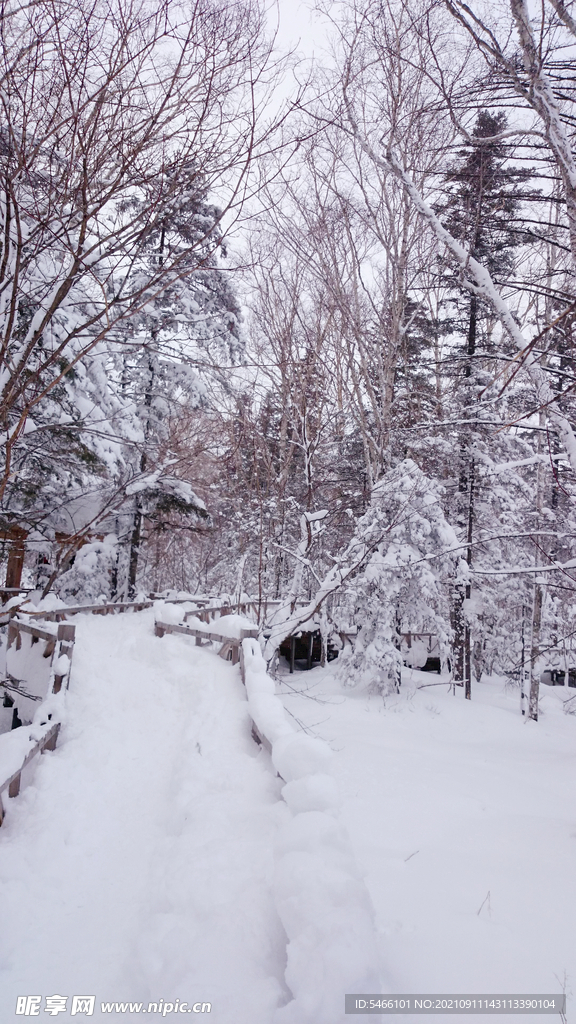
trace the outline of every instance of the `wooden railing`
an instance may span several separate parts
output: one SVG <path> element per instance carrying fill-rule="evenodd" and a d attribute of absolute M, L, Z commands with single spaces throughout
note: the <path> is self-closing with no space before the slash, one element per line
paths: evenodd
<path fill-rule="evenodd" d="M 239 604 L 234 604 L 214 605 L 205 603 L 198 603 L 196 608 L 190 610 L 185 613 L 185 620 L 191 617 L 197 617 L 202 621 L 207 623 L 219 617 L 223 617 L 232 614 L 241 614 L 246 615 L 251 611 L 257 616 L 258 602 L 246 602 Z M 194 599 L 190 599 L 191 604 Z"/>
<path fill-rule="evenodd" d="M 196 616 L 207 622 L 216 617 L 216 612 L 221 616 L 229 614 L 252 614 L 257 618 L 265 618 L 269 609 L 277 608 L 286 603 L 286 599 L 253 598 L 243 601 L 217 605 L 212 605 L 209 598 L 198 599 L 191 596 L 188 600 L 196 604 L 197 608 L 186 613 L 186 617 Z M 298 600 L 295 606 L 305 606 L 309 602 L 305 600 Z M 170 599 L 169 603 L 173 603 Z"/>
<path fill-rule="evenodd" d="M 0 826 L 2 824 L 5 813 L 1 795 L 7 790 L 9 799 L 19 795 L 22 771 L 38 753 L 42 753 L 46 750 L 55 750 L 58 735 L 60 728 L 60 723 L 56 723 L 49 726 L 39 739 L 32 741 L 32 745 L 20 762 L 17 768 L 3 779 L 0 778 Z M 14 736 L 14 733 L 6 733 L 6 737 Z"/>
<path fill-rule="evenodd" d="M 64 621 L 67 617 L 83 613 L 103 615 L 142 610 L 152 607 L 156 600 L 163 600 L 170 604 L 196 604 L 195 608 L 186 613 L 186 617 L 197 616 L 203 621 L 208 622 L 219 616 L 231 614 L 252 614 L 256 617 L 266 617 L 268 611 L 285 603 L 285 599 L 253 598 L 239 602 L 213 604 L 218 598 L 191 595 L 186 597 L 172 598 L 164 598 L 153 595 L 142 601 L 108 602 L 102 604 L 66 606 L 50 610 L 36 611 L 18 606 L 4 612 L 0 611 L 0 625 L 8 623 L 14 615 L 23 612 L 31 619 L 58 622 Z M 307 600 L 298 600 L 296 605 L 307 605 Z"/>
<path fill-rule="evenodd" d="M 212 641 L 223 644 L 217 654 L 225 660 L 230 660 L 234 666 L 240 661 L 240 653 L 242 642 L 247 637 L 257 638 L 259 629 L 241 629 L 239 637 L 231 637 L 212 631 L 202 630 L 190 627 L 184 624 L 175 624 L 167 623 L 157 620 L 155 624 L 155 633 L 156 637 L 162 637 L 167 633 L 177 633 L 195 638 L 196 646 L 202 646 L 203 641 L 208 642 Z"/>
<path fill-rule="evenodd" d="M 9 620 L 6 656 L 8 665 L 11 650 L 21 650 L 23 634 L 31 636 L 31 645 L 41 641 L 46 644 L 42 657 L 49 660 L 47 666 L 49 678 L 46 691 L 42 693 L 32 692 L 33 681 L 6 670 L 6 678 L 0 681 L 0 687 L 14 695 L 14 699 L 19 696 L 36 702 L 45 699 L 49 692 L 58 693 L 62 688 L 66 689 L 69 682 L 71 665 L 75 641 L 75 625 L 61 622 L 55 631 L 50 631 L 30 622 L 13 617 Z M 63 665 L 61 661 L 62 656 L 66 656 L 67 661 Z"/>
<path fill-rule="evenodd" d="M 51 621 L 60 622 L 69 616 L 84 613 L 103 615 L 126 612 L 130 610 L 137 611 L 152 607 L 154 602 L 149 600 L 138 602 L 110 602 L 105 604 L 93 605 L 69 606 L 55 609 L 50 611 L 30 612 L 30 617 Z"/>

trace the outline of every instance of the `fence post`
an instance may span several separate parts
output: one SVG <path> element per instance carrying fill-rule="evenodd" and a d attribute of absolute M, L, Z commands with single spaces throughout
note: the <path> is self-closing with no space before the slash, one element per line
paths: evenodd
<path fill-rule="evenodd" d="M 52 693 L 59 693 L 64 683 L 68 687 L 73 652 L 75 640 L 75 625 L 67 623 L 61 623 L 58 626 L 54 655 L 57 661 L 64 654 L 68 659 L 68 669 L 66 673 L 54 675 L 54 679 Z"/>
<path fill-rule="evenodd" d="M 246 686 L 245 671 L 245 663 L 243 645 L 241 639 L 239 650 L 239 662 L 241 679 L 244 686 Z"/>
<path fill-rule="evenodd" d="M 245 665 L 243 645 L 243 640 L 249 638 L 258 639 L 258 629 L 242 629 L 240 632 L 240 637 L 238 649 L 240 672 L 243 684 L 245 685 Z"/>
<path fill-rule="evenodd" d="M 10 619 L 8 626 L 7 648 L 10 648 L 15 640 L 16 644 L 16 650 L 20 649 L 21 643 L 20 633 L 19 632 L 17 623 L 14 619 Z"/>
<path fill-rule="evenodd" d="M 40 752 L 43 753 L 47 750 L 52 751 L 56 749 L 57 740 L 59 733 L 60 727 L 59 722 L 54 732 L 42 747 Z"/>
<path fill-rule="evenodd" d="M 21 773 L 19 772 L 9 785 L 8 792 L 9 798 L 13 798 L 19 795 L 21 778 Z"/>

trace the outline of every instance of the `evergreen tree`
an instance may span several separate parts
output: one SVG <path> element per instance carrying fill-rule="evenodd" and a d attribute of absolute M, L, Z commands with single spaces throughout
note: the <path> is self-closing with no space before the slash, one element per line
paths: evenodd
<path fill-rule="evenodd" d="M 370 508 L 357 527 L 358 537 L 373 532 L 375 519 L 379 521 L 383 536 L 362 573 L 355 579 L 353 590 L 355 597 L 354 619 L 359 628 L 354 648 L 346 648 L 339 659 L 338 673 L 347 686 L 365 685 L 376 692 L 385 693 L 399 689 L 402 664 L 400 650 L 402 633 L 433 632 L 438 638 L 444 661 L 451 636 L 446 581 L 458 557 L 456 536 L 445 518 L 442 507 L 442 488 L 423 473 L 412 460 L 406 459 L 385 474 L 373 490 Z"/>
<path fill-rule="evenodd" d="M 459 153 L 459 162 L 448 169 L 446 177 L 447 199 L 440 210 L 447 228 L 468 250 L 471 257 L 483 264 L 495 280 L 501 283 L 514 267 L 514 252 L 522 236 L 513 220 L 519 209 L 523 194 L 521 186 L 529 175 L 528 171 L 510 166 L 508 148 L 497 138 L 506 128 L 506 116 L 502 113 L 494 115 L 487 110 L 480 110 L 468 144 Z M 478 469 L 474 451 L 486 447 L 486 437 L 481 424 L 482 412 L 477 400 L 490 382 L 489 365 L 492 343 L 489 327 L 490 314 L 475 292 L 465 292 L 453 298 L 456 311 L 454 320 L 455 334 L 462 340 L 451 354 L 455 418 L 470 421 L 458 432 L 459 466 L 455 505 L 456 523 L 461 540 L 466 546 L 466 563 L 471 567 L 478 493 Z M 467 698 L 471 696 L 471 635 L 463 604 L 471 598 L 470 577 L 454 580 L 452 613 L 455 636 L 455 678 L 464 682 Z M 457 289 L 460 283 L 454 278 L 452 285 Z"/>
<path fill-rule="evenodd" d="M 161 265 L 165 260 L 178 267 L 179 275 L 161 292 L 151 295 L 139 316 L 134 318 L 128 346 L 132 351 L 122 357 L 123 395 L 132 402 L 141 426 L 141 436 L 132 465 L 135 479 L 126 490 L 133 498 L 133 509 L 121 517 L 119 526 L 124 553 L 127 594 L 135 594 L 140 549 L 145 522 L 151 530 L 163 530 L 171 512 L 195 519 L 208 517 L 205 507 L 187 481 L 176 479 L 170 469 L 172 462 L 169 451 L 165 452 L 170 420 L 185 408 L 193 409 L 208 402 L 207 381 L 224 383 L 218 369 L 241 361 L 240 308 L 226 272 L 218 265 L 218 251 L 225 252 L 219 227 L 220 210 L 208 202 L 200 175 L 190 167 L 184 176 L 178 168 L 182 187 L 150 228 L 140 263 Z M 127 287 L 138 288 L 139 266 L 132 269 Z"/>

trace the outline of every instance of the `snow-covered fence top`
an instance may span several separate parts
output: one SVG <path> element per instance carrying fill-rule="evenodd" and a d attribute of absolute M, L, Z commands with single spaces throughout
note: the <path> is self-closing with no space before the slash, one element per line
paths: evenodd
<path fill-rule="evenodd" d="M 31 618 L 59 622 L 70 616 L 82 613 L 98 614 L 103 615 L 125 612 L 130 610 L 139 611 L 152 607 L 154 603 L 151 599 L 134 602 L 109 602 L 104 604 L 71 606 L 62 605 L 61 607 L 45 610 L 27 612 Z"/>
<path fill-rule="evenodd" d="M 0 826 L 4 817 L 4 809 L 2 799 L 2 794 L 8 791 L 8 797 L 16 797 L 20 790 L 21 774 L 23 770 L 36 755 L 45 751 L 55 749 L 60 723 L 48 720 L 43 723 L 17 729 L 0 735 Z"/>
<path fill-rule="evenodd" d="M 236 664 L 239 660 L 242 641 L 247 637 L 257 638 L 258 631 L 254 624 L 240 615 L 230 614 L 217 620 L 217 630 L 210 627 L 210 623 L 201 620 L 192 612 L 168 605 L 160 601 L 155 604 L 155 636 L 162 637 L 166 633 L 178 633 L 195 638 L 196 646 L 201 646 L 203 642 L 216 642 L 222 645 L 218 652 L 219 656 Z"/>
<path fill-rule="evenodd" d="M 9 696 L 11 704 L 16 706 L 21 720 L 30 721 L 34 716 L 38 702 L 45 700 L 49 693 L 57 693 L 68 686 L 75 639 L 75 628 L 74 624 L 62 623 L 56 626 L 40 625 L 28 618 L 12 617 L 9 621 L 6 647 L 2 651 L 3 663 L 0 667 L 0 686 Z"/>
<path fill-rule="evenodd" d="M 274 890 L 276 906 L 288 938 L 286 980 L 294 999 L 276 1012 L 274 1024 L 343 1024 L 348 1020 L 344 1012 L 344 993 L 385 991 L 380 980 L 372 909 L 367 891 L 355 862 L 347 833 L 337 819 L 339 804 L 338 786 L 330 773 L 331 750 L 323 741 L 297 731 L 288 719 L 256 640 L 249 637 L 242 642 L 241 670 L 247 693 L 250 713 L 260 735 L 267 740 L 274 766 L 285 783 L 281 792 L 293 816 L 282 831 L 277 845 Z"/>
<path fill-rule="evenodd" d="M 230 599 L 225 603 L 219 598 L 200 598 L 192 597 L 188 600 L 196 606 L 194 610 L 190 611 L 188 615 L 196 615 L 203 621 L 210 621 L 218 613 L 220 617 L 236 613 L 243 615 L 248 615 L 252 614 L 259 623 L 267 620 L 268 612 L 275 613 L 281 608 L 286 606 L 286 599 L 274 598 L 274 599 L 263 596 L 256 598 L 251 598 L 246 595 L 239 600 Z M 298 607 L 308 604 L 306 600 L 299 600 L 294 603 Z"/>

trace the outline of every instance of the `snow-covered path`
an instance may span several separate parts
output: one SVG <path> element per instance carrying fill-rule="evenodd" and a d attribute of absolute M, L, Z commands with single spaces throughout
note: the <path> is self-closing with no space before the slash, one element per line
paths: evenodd
<path fill-rule="evenodd" d="M 31 784 L 11 805 L 1 835 L 0 1021 L 13 1021 L 17 995 L 68 996 L 68 1010 L 55 1018 L 60 1021 L 86 1019 L 69 1015 L 72 995 L 96 995 L 95 1019 L 142 1020 L 141 1013 L 99 1014 L 100 1001 L 205 1001 L 213 1004 L 209 1020 L 223 1024 L 268 1024 L 282 992 L 286 940 L 269 895 L 274 837 L 288 810 L 279 799 L 279 783 L 251 738 L 247 706 L 238 671 L 182 636 L 154 637 L 152 612 L 126 617 L 79 617 L 68 713 L 56 753 L 40 758 Z"/>
<path fill-rule="evenodd" d="M 360 883 L 353 868 L 342 873 L 342 842 L 320 813 L 296 806 L 292 817 L 267 754 L 253 743 L 246 696 L 237 670 L 180 635 L 154 636 L 152 612 L 127 616 L 80 618 L 67 715 L 57 750 L 38 759 L 31 784 L 9 806 L 0 835 L 0 1024 L 23 1019 L 15 1014 L 17 996 L 65 996 L 69 1007 L 55 1019 L 75 1022 L 86 1018 L 70 1014 L 72 996 L 96 996 L 94 1019 L 142 1021 L 142 1012 L 101 1012 L 100 1003 L 211 1003 L 209 1020 L 224 1024 L 273 1024 L 276 1007 L 290 999 L 283 982 L 288 941 L 278 918 L 299 923 L 291 940 L 293 1002 L 287 1016 L 301 1024 L 302 1007 L 320 991 L 340 1005 L 344 983 L 352 926 Z M 407 671 L 401 696 L 382 699 L 342 689 L 332 666 L 284 678 L 281 688 L 287 708 L 333 748 L 333 773 L 343 798 L 342 818 L 374 908 L 383 991 L 403 993 L 559 994 L 565 983 L 571 1020 L 575 977 L 574 766 L 576 717 L 562 713 L 568 690 L 543 692 L 539 724 L 521 719 L 516 696 L 495 681 L 477 685 L 470 703 L 431 676 Z M 248 674 L 248 686 L 267 710 L 276 699 Z M 297 772 L 291 799 L 309 791 Z M 143 1019 L 176 1019 L 172 1012 Z"/>

